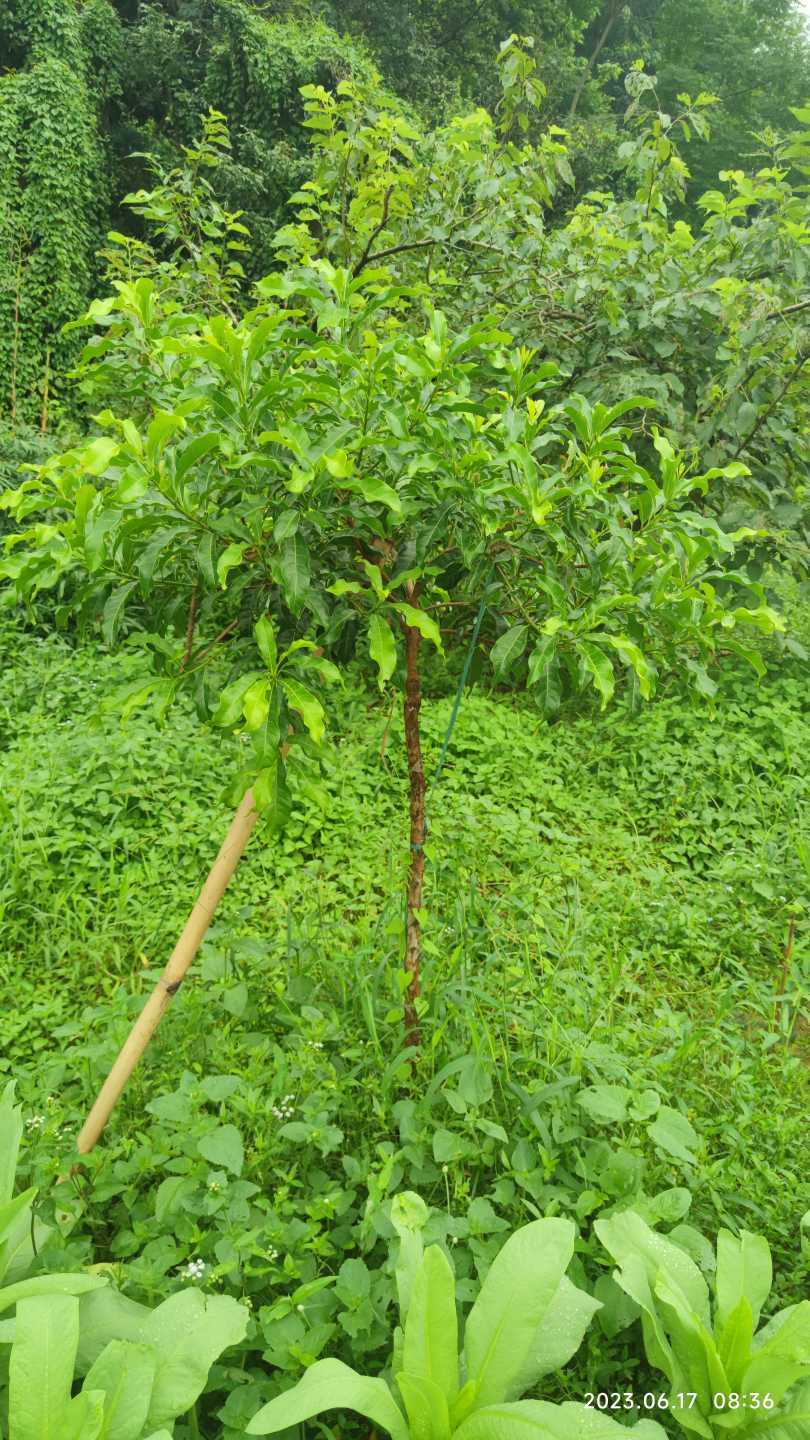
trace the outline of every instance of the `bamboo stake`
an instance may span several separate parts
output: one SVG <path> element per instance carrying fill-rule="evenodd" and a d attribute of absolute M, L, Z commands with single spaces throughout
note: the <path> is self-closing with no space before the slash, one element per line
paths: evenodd
<path fill-rule="evenodd" d="M 232 822 L 226 837 L 172 954 L 162 974 L 133 1027 L 97 1097 L 78 1137 L 77 1148 L 83 1155 L 94 1148 L 109 1117 L 155 1030 L 181 984 L 196 954 L 256 823 L 252 791 L 248 789 Z"/>

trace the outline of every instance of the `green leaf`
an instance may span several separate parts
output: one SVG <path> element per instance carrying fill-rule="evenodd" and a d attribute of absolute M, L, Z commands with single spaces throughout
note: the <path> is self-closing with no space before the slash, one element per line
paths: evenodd
<path fill-rule="evenodd" d="M 681 1112 L 666 1106 L 660 1106 L 654 1121 L 647 1127 L 649 1136 L 664 1151 L 689 1164 L 697 1164 L 696 1148 L 699 1144 L 699 1138 L 691 1124 Z"/>
<path fill-rule="evenodd" d="M 202 1156 L 218 1168 L 225 1169 L 237 1176 L 241 1175 L 244 1162 L 244 1149 L 241 1135 L 234 1125 L 226 1124 L 199 1138 L 197 1142 L 197 1149 Z"/>
<path fill-rule="evenodd" d="M 105 603 L 102 618 L 102 634 L 106 644 L 110 647 L 114 646 L 126 602 L 129 596 L 137 585 L 137 581 L 131 580 L 113 590 Z"/>
<path fill-rule="evenodd" d="M 347 479 L 353 475 L 355 466 L 355 460 L 348 455 L 345 449 L 339 449 L 331 454 L 324 455 L 324 462 L 328 471 L 334 478 Z"/>
<path fill-rule="evenodd" d="M 153 1347 L 117 1339 L 109 1342 L 86 1376 L 82 1391 L 99 1391 L 104 1392 L 103 1422 L 100 1434 L 101 1440 L 140 1440 L 146 1422 L 157 1364 L 157 1356 Z"/>
<path fill-rule="evenodd" d="M 220 695 L 217 707 L 212 718 L 212 723 L 217 726 L 232 726 L 238 724 L 242 718 L 244 697 L 253 684 L 259 681 L 266 681 L 266 676 L 261 672 L 251 671 L 239 677 L 224 688 Z"/>
<path fill-rule="evenodd" d="M 214 534 L 208 531 L 203 537 L 198 547 L 196 559 L 198 568 L 207 585 L 213 588 L 216 583 L 216 577 L 213 562 Z"/>
<path fill-rule="evenodd" d="M 273 536 L 276 543 L 280 543 L 296 533 L 300 519 L 299 511 L 289 508 L 281 512 L 276 520 L 273 529 Z"/>
<path fill-rule="evenodd" d="M 655 686 L 655 672 L 653 668 L 645 658 L 640 648 L 627 637 L 603 633 L 600 637 L 601 643 L 609 645 L 616 650 L 622 660 L 634 670 L 639 682 L 639 691 L 644 699 L 651 699 Z"/>
<path fill-rule="evenodd" d="M 0 1102 L 0 1202 L 4 1203 L 10 1200 L 13 1193 L 19 1148 L 23 1127 L 21 1106 L 14 1104 L 15 1083 L 10 1081 L 5 1085 Z"/>
<path fill-rule="evenodd" d="M 245 544 L 231 543 L 225 550 L 219 558 L 216 568 L 217 579 L 222 589 L 226 589 L 229 574 L 232 569 L 239 567 L 242 563 L 243 555 L 246 548 Z"/>
<path fill-rule="evenodd" d="M 538 1329 L 556 1294 L 573 1252 L 575 1228 L 571 1221 L 560 1219 L 541 1219 L 521 1228 L 508 1239 L 491 1266 L 467 1321 L 464 1346 L 467 1364 L 467 1377 L 478 1382 L 477 1406 L 515 1398 L 529 1359 Z"/>
<path fill-rule="evenodd" d="M 619 1123 L 627 1120 L 628 1108 L 633 1092 L 625 1086 L 605 1084 L 598 1084 L 582 1089 L 577 1096 L 577 1103 L 599 1123 Z"/>
<path fill-rule="evenodd" d="M 431 641 L 440 653 L 444 653 L 439 627 L 436 621 L 426 612 L 416 608 L 404 602 L 395 602 L 393 608 L 401 614 L 409 627 L 417 629 L 423 637 Z"/>
<path fill-rule="evenodd" d="M 409 1377 L 421 1377 L 434 1382 L 438 1386 L 448 1405 L 453 1403 L 459 1388 L 458 1361 L 458 1333 L 453 1270 L 442 1250 L 436 1245 L 426 1250 L 415 1277 L 403 1335 L 402 1367 Z"/>
<path fill-rule="evenodd" d="M 401 1326 L 406 1321 L 416 1276 L 424 1251 L 422 1232 L 428 1218 L 428 1208 L 420 1196 L 414 1192 L 401 1192 L 392 1199 L 390 1219 L 400 1241 L 395 1270 Z"/>
<path fill-rule="evenodd" d="M 776 1315 L 755 1337 L 753 1344 L 755 1353 L 743 1376 L 743 1388 L 746 1393 L 752 1391 L 770 1391 L 777 1400 L 785 1394 L 791 1385 L 810 1374 L 810 1301 L 803 1301 Z"/>
<path fill-rule="evenodd" d="M 761 1412 L 763 1418 L 759 1421 L 754 1421 L 745 1431 L 745 1440 L 806 1440 L 810 1432 L 810 1380 L 791 1390 L 787 1399 L 776 1414 Z M 749 1417 L 755 1412 L 749 1411 Z"/>
<path fill-rule="evenodd" d="M 190 469 L 214 449 L 218 447 L 224 437 L 220 432 L 210 432 L 197 437 L 188 443 L 177 455 L 175 467 L 175 481 L 179 483 Z"/>
<path fill-rule="evenodd" d="M 186 421 L 181 415 L 169 412 L 158 411 L 148 428 L 145 451 L 147 462 L 153 463 L 171 435 L 186 428 Z"/>
<path fill-rule="evenodd" d="M 361 495 L 368 503 L 382 503 L 395 514 L 400 515 L 402 511 L 402 503 L 398 493 L 389 485 L 374 475 L 356 475 L 346 484 L 346 488 Z"/>
<path fill-rule="evenodd" d="M 286 770 L 280 756 L 273 765 L 265 766 L 257 775 L 253 785 L 253 792 L 256 808 L 272 834 L 279 833 L 284 829 L 292 811 L 292 801 L 286 781 Z"/>
<path fill-rule="evenodd" d="M 309 1368 L 296 1386 L 272 1400 L 255 1415 L 246 1428 L 247 1434 L 273 1434 L 299 1424 L 327 1410 L 346 1409 L 356 1412 L 387 1432 L 395 1440 L 409 1440 L 408 1428 L 404 1417 L 383 1380 L 364 1377 L 336 1359 L 319 1360 Z"/>
<path fill-rule="evenodd" d="M 67 1403 L 62 1413 L 60 1425 L 60 1440 L 97 1440 L 101 1436 L 103 1424 L 104 1392 L 97 1390 L 82 1392 Z"/>
<path fill-rule="evenodd" d="M 524 1367 L 515 1378 L 514 1391 L 521 1394 L 534 1387 L 541 1378 L 562 1368 L 577 1351 L 593 1317 L 601 1307 L 600 1301 L 577 1288 L 564 1276 L 552 1301 L 537 1331 Z"/>
<path fill-rule="evenodd" d="M 396 1382 L 403 1398 L 408 1419 L 410 1440 L 450 1440 L 451 1434 L 450 1417 L 447 1399 L 436 1382 L 423 1376 L 404 1372 L 396 1374 Z"/>
<path fill-rule="evenodd" d="M 772 1266 L 769 1246 L 765 1238 L 743 1230 L 738 1238 L 726 1229 L 720 1228 L 717 1238 L 716 1293 L 716 1326 L 719 1331 L 734 1312 L 742 1298 L 746 1298 L 751 1310 L 754 1329 L 758 1323 L 761 1311 L 772 1285 Z"/>
<path fill-rule="evenodd" d="M 62 1440 L 64 1413 L 70 1399 L 79 1329 L 79 1305 L 77 1299 L 67 1294 L 48 1293 L 22 1299 L 17 1303 L 15 1339 L 9 1359 L 8 1402 L 9 1414 L 9 1440 Z"/>
<path fill-rule="evenodd" d="M 490 660 L 495 670 L 496 675 L 504 675 L 511 667 L 522 655 L 526 647 L 528 632 L 528 627 L 524 624 L 515 624 L 497 639 L 490 652 Z"/>
<path fill-rule="evenodd" d="M 0 1313 L 25 1299 L 50 1295 L 61 1296 L 78 1296 L 107 1285 L 108 1281 L 102 1277 L 58 1272 L 57 1273 L 35 1276 L 0 1289 Z"/>
<path fill-rule="evenodd" d="M 98 437 L 82 447 L 78 454 L 78 468 L 81 473 L 97 476 L 101 475 L 108 467 L 120 448 L 119 443 L 110 437 Z"/>
<path fill-rule="evenodd" d="M 297 532 L 283 541 L 279 550 L 278 566 L 282 586 L 287 604 L 294 615 L 300 614 L 310 586 L 310 565 L 308 549 L 301 534 Z"/>
<path fill-rule="evenodd" d="M 644 1420 L 628 1430 L 598 1410 L 573 1402 L 556 1405 L 540 1401 L 523 1401 L 515 1403 L 494 1404 L 475 1411 L 454 1433 L 453 1440 L 627 1440 L 630 1435 L 636 1440 L 666 1440 L 665 1432 L 656 1422 Z"/>
<path fill-rule="evenodd" d="M 381 691 L 394 672 L 397 658 L 395 640 L 390 625 L 381 615 L 373 614 L 369 622 L 369 649 L 371 657 L 378 666 L 378 683 Z"/>
<path fill-rule="evenodd" d="M 322 704 L 314 694 L 298 681 L 290 678 L 283 678 L 282 684 L 289 706 L 300 714 L 313 741 L 318 744 L 322 741 L 325 730 L 325 714 Z"/>
<path fill-rule="evenodd" d="M 615 681 L 613 668 L 609 659 L 597 645 L 585 640 L 577 640 L 576 645 L 577 651 L 581 656 L 587 671 L 590 675 L 596 688 L 601 696 L 601 709 L 604 709 L 612 697 L 615 689 Z"/>
<path fill-rule="evenodd" d="M 170 1424 L 192 1406 L 205 1389 L 211 1367 L 224 1351 L 240 1342 L 245 1337 L 249 1312 L 232 1297 L 221 1295 L 203 1295 L 197 1288 L 183 1290 L 172 1295 L 153 1311 L 148 1311 L 142 1329 L 141 1342 L 153 1347 L 157 1355 L 157 1368 L 147 1418 L 147 1428 Z"/>
<path fill-rule="evenodd" d="M 16 1228 L 19 1217 L 30 1211 L 32 1202 L 37 1193 L 37 1187 L 31 1187 L 0 1206 L 0 1247 Z"/>
<path fill-rule="evenodd" d="M 262 659 L 271 671 L 275 670 L 278 655 L 275 631 L 270 615 L 263 615 L 254 627 L 254 634 Z"/>

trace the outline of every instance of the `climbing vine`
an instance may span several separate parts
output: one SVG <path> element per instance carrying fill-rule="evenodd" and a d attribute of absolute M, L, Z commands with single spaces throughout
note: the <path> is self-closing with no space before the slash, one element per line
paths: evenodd
<path fill-rule="evenodd" d="M 99 139 L 97 110 L 88 82 L 76 8 L 71 0 L 50 0 L 44 4 L 14 2 L 4 14 L 0 39 L 8 39 L 8 53 L 26 63 L 0 77 L 0 415 L 13 423 L 34 422 L 44 431 L 59 413 L 60 387 L 75 355 L 75 337 L 62 334 L 62 326 L 85 306 L 96 276 L 95 256 L 108 203 L 107 165 Z"/>

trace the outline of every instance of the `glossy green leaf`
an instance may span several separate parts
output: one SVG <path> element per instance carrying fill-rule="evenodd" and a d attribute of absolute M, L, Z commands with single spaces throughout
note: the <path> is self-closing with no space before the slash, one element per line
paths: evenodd
<path fill-rule="evenodd" d="M 278 565 L 281 582 L 286 601 L 293 614 L 300 614 L 310 586 L 310 562 L 308 549 L 299 531 L 283 541 L 279 549 Z"/>
<path fill-rule="evenodd" d="M 612 664 L 601 648 L 591 642 L 579 639 L 576 643 L 576 648 L 583 661 L 585 668 L 601 697 L 601 708 L 604 709 L 612 697 L 615 689 L 615 679 Z"/>
<path fill-rule="evenodd" d="M 77 1299 L 68 1294 L 46 1293 L 18 1300 L 16 1312 L 16 1333 L 9 1360 L 8 1402 L 9 1418 L 9 1440 L 62 1440 L 64 1413 L 70 1399 L 79 1329 L 79 1307 Z"/>
<path fill-rule="evenodd" d="M 262 672 L 250 671 L 242 675 L 225 687 L 220 695 L 217 708 L 212 718 L 212 723 L 217 726 L 232 726 L 238 724 L 242 718 L 244 697 L 253 684 L 266 679 Z"/>
<path fill-rule="evenodd" d="M 383 1380 L 363 1377 L 338 1360 L 319 1360 L 307 1370 L 299 1383 L 264 1406 L 247 1425 L 247 1434 L 274 1434 L 310 1419 L 326 1410 L 347 1409 L 358 1413 L 386 1432 L 394 1440 L 409 1440 L 408 1428 L 404 1417 Z"/>
<path fill-rule="evenodd" d="M 475 1411 L 454 1433 L 453 1440 L 627 1440 L 628 1435 L 637 1440 L 666 1440 L 665 1432 L 656 1422 L 645 1419 L 628 1430 L 600 1411 L 579 1403 L 571 1402 L 558 1405 L 540 1401 L 521 1401 L 488 1406 Z"/>
<path fill-rule="evenodd" d="M 444 1393 L 436 1382 L 424 1376 L 406 1372 L 396 1374 L 396 1382 L 401 1394 L 408 1421 L 410 1440 L 450 1440 L 451 1432 L 448 1404 Z"/>
<path fill-rule="evenodd" d="M 377 664 L 379 686 L 381 691 L 394 672 L 397 658 L 395 640 L 390 625 L 381 615 L 373 614 L 369 621 L 369 651 L 372 659 Z"/>
<path fill-rule="evenodd" d="M 87 1374 L 82 1391 L 99 1391 L 104 1393 L 103 1421 L 100 1433 L 101 1440 L 140 1440 L 146 1422 L 157 1365 L 157 1354 L 151 1346 L 115 1339 L 109 1342 Z"/>
<path fill-rule="evenodd" d="M 426 612 L 403 602 L 396 602 L 393 606 L 403 617 L 407 626 L 417 629 L 423 638 L 427 639 L 433 643 L 437 650 L 443 653 L 441 634 L 437 622 Z"/>
<path fill-rule="evenodd" d="M 538 1330 L 552 1303 L 573 1253 L 575 1228 L 571 1221 L 560 1219 L 541 1219 L 521 1228 L 508 1239 L 490 1267 L 466 1324 L 464 1347 L 468 1378 L 478 1381 L 477 1406 L 515 1398 L 531 1357 Z"/>
<path fill-rule="evenodd" d="M 300 714 L 312 740 L 317 744 L 321 742 L 325 732 L 325 714 L 322 704 L 314 694 L 298 681 L 286 676 L 281 682 L 290 708 Z"/>
<path fill-rule="evenodd" d="M 63 1272 L 34 1276 L 7 1286 L 0 1290 L 0 1313 L 10 1308 L 25 1299 L 50 1295 L 69 1296 L 78 1296 L 107 1285 L 108 1281 L 103 1277 Z"/>
<path fill-rule="evenodd" d="M 512 626 L 497 639 L 490 652 L 490 660 L 498 677 L 506 674 L 525 651 L 528 634 L 528 628 L 525 624 L 521 623 Z"/>
<path fill-rule="evenodd" d="M 424 1254 L 422 1231 L 428 1219 L 428 1208 L 420 1196 L 414 1192 L 400 1192 L 391 1202 L 391 1222 L 399 1238 L 399 1243 L 395 1272 L 401 1325 L 405 1323 L 411 1299 L 415 1278 Z"/>
<path fill-rule="evenodd" d="M 754 1328 L 758 1323 L 760 1314 L 772 1286 L 772 1267 L 769 1247 L 765 1237 L 741 1231 L 739 1238 L 726 1229 L 720 1228 L 717 1238 L 716 1292 L 716 1323 L 718 1330 L 722 1328 L 743 1297 L 747 1299 L 751 1311 Z"/>
<path fill-rule="evenodd" d="M 437 1246 L 431 1246 L 425 1252 L 415 1276 L 403 1334 L 402 1368 L 409 1377 L 421 1377 L 434 1382 L 442 1393 L 448 1405 L 453 1403 L 459 1388 L 458 1359 L 458 1336 L 454 1273 L 443 1251 Z"/>
<path fill-rule="evenodd" d="M 270 670 L 275 670 L 278 656 L 276 635 L 272 619 L 269 615 L 263 615 L 254 626 L 254 635 L 262 658 Z"/>
<path fill-rule="evenodd" d="M 231 571 L 242 564 L 244 552 L 247 547 L 243 544 L 231 543 L 226 548 L 217 561 L 216 570 L 217 578 L 220 586 L 223 590 L 227 588 L 228 578 Z"/>
<path fill-rule="evenodd" d="M 142 1342 L 153 1347 L 157 1355 L 157 1366 L 147 1419 L 147 1428 L 168 1424 L 191 1407 L 204 1390 L 211 1367 L 222 1354 L 245 1337 L 249 1312 L 233 1298 L 225 1295 L 203 1295 L 198 1289 L 186 1289 L 172 1295 L 148 1315 L 143 1325 Z"/>

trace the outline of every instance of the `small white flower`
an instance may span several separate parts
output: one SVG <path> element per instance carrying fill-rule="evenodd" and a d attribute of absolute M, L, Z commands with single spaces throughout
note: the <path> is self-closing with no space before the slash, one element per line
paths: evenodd
<path fill-rule="evenodd" d="M 207 1266 L 201 1259 L 195 1259 L 188 1262 L 185 1272 L 186 1277 L 191 1280 L 201 1280 L 204 1276 Z"/>
<path fill-rule="evenodd" d="M 266 1253 L 267 1257 L 270 1261 L 275 1261 L 278 1257 L 279 1251 L 273 1247 L 270 1247 Z"/>
<path fill-rule="evenodd" d="M 41 1129 L 45 1123 L 45 1117 L 41 1115 L 36 1115 L 29 1118 L 26 1122 L 26 1127 L 30 1130 Z"/>

